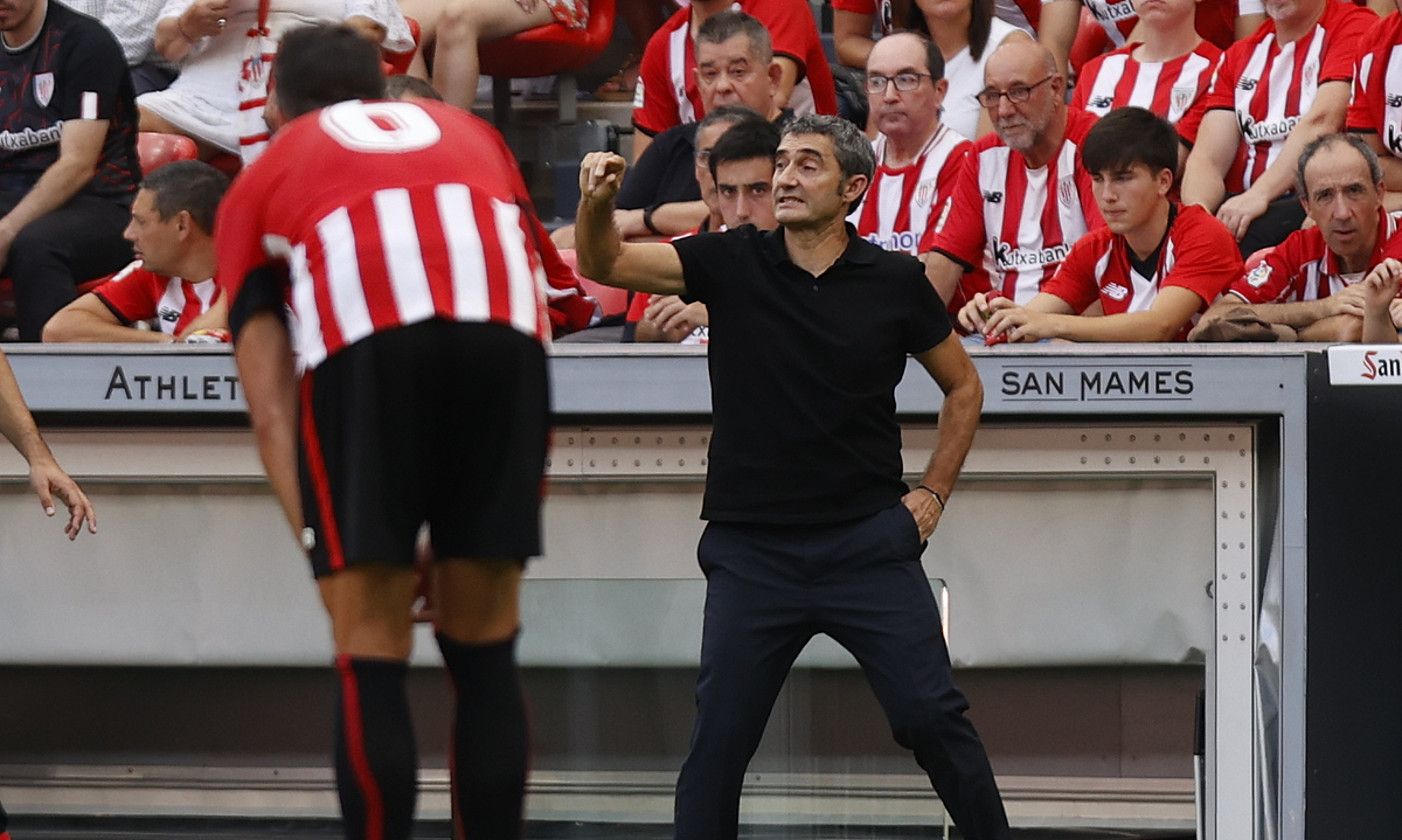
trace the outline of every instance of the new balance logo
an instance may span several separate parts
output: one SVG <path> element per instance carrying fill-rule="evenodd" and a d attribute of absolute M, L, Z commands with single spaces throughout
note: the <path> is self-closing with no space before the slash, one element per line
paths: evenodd
<path fill-rule="evenodd" d="M 992 191 L 983 191 L 984 202 L 996 204 L 1001 203 L 1003 196 L 1002 192 Z"/>
<path fill-rule="evenodd" d="M 1094 109 L 1109 109 L 1113 104 L 1113 97 L 1109 96 L 1099 96 L 1091 99 L 1089 102 L 1090 107 Z"/>
<path fill-rule="evenodd" d="M 1238 80 L 1237 87 L 1244 91 L 1253 91 L 1256 87 L 1258 83 L 1258 79 L 1248 78 L 1242 78 Z"/>
<path fill-rule="evenodd" d="M 180 310 L 164 306 L 159 308 L 158 315 L 162 321 L 174 323 L 180 318 Z"/>
<path fill-rule="evenodd" d="M 1112 282 L 1103 287 L 1103 291 L 1107 296 L 1116 301 L 1122 301 L 1129 295 L 1130 291 L 1126 286 Z"/>
<path fill-rule="evenodd" d="M 1396 94 L 1387 94 L 1387 104 L 1391 107 L 1397 107 L 1402 106 L 1402 95 Z"/>

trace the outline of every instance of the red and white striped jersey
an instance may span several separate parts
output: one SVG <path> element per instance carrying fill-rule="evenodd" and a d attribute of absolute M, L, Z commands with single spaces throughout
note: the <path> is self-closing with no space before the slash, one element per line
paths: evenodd
<path fill-rule="evenodd" d="M 955 180 L 970 142 L 946 126 L 940 125 L 913 163 L 896 169 L 885 164 L 887 137 L 879 134 L 873 143 L 877 166 L 872 180 L 859 206 L 847 218 L 855 225 L 858 234 L 886 250 L 917 254 L 920 241 L 942 212 L 947 212 Z"/>
<path fill-rule="evenodd" d="M 1102 117 L 1112 109 L 1128 106 L 1141 107 L 1163 116 L 1171 123 L 1177 123 L 1206 91 L 1214 68 L 1222 51 L 1204 39 L 1189 53 L 1164 62 L 1141 62 L 1133 59 L 1133 51 L 1141 45 L 1136 42 L 1090 60 L 1083 67 L 1074 90 L 1073 104 Z"/>
<path fill-rule="evenodd" d="M 1330 0 L 1313 30 L 1295 41 L 1284 45 L 1277 40 L 1274 20 L 1268 19 L 1253 35 L 1229 48 L 1224 54 L 1209 89 L 1197 107 L 1178 123 L 1179 133 L 1190 143 L 1195 143 L 1203 112 L 1211 110 L 1234 110 L 1242 134 L 1237 154 L 1225 181 L 1228 194 L 1241 193 L 1251 186 L 1279 156 L 1289 134 L 1313 103 L 1319 85 L 1339 81 L 1351 84 L 1354 63 L 1369 28 L 1377 24 L 1377 17 L 1370 9 Z"/>
<path fill-rule="evenodd" d="M 1235 21 L 1239 13 L 1237 0 L 1199 0 L 1195 12 L 1195 29 L 1203 38 L 1223 49 L 1235 42 Z M 1103 28 L 1112 46 L 1116 48 L 1124 46 L 1139 20 L 1132 0 L 1082 0 L 1083 6 Z"/>
<path fill-rule="evenodd" d="M 906 20 L 894 20 L 891 0 L 832 0 L 833 9 L 873 16 L 882 35 L 906 28 Z M 1030 34 L 1035 34 L 1040 15 L 1040 10 L 1043 0 L 994 0 L 994 15 L 1003 21 L 1023 29 Z"/>
<path fill-rule="evenodd" d="M 1029 170 L 1021 153 L 1010 149 L 992 132 L 971 145 L 955 184 L 952 201 L 953 212 L 941 215 L 922 241 L 919 252 L 940 251 L 967 267 L 960 288 L 965 296 L 996 289 L 1019 304 L 1026 304 L 1050 279 L 1077 239 L 1103 224 L 1091 190 L 1091 178 L 1081 162 L 1081 145 L 1096 118 L 1078 109 L 1068 108 L 1064 141 L 1054 158 L 1044 167 Z"/>
<path fill-rule="evenodd" d="M 695 75 L 694 34 L 691 27 L 691 7 L 688 2 L 648 39 L 640 65 L 633 103 L 633 124 L 647 135 L 655 135 L 674 126 L 700 120 L 705 114 Z M 798 66 L 798 79 L 786 107 L 801 115 L 809 113 L 837 114 L 836 88 L 812 13 L 806 4 L 792 0 L 737 0 L 731 7 L 751 15 L 764 24 L 770 33 L 774 55 L 792 59 Z"/>
<path fill-rule="evenodd" d="M 543 301 L 545 278 L 538 247 L 548 240 L 530 208 L 522 177 L 504 140 L 486 121 L 437 102 L 373 102 L 347 101 L 304 116 L 283 127 L 263 156 L 236 179 L 221 207 L 217 223 L 218 279 L 235 304 L 248 272 L 277 259 L 286 260 L 291 278 L 291 302 L 298 319 L 297 350 L 307 369 L 373 333 L 432 319 L 503 323 L 544 342 L 551 335 Z"/>
<path fill-rule="evenodd" d="M 1067 302 L 1075 312 L 1082 312 L 1096 300 L 1100 301 L 1105 315 L 1144 312 L 1152 307 L 1161 288 L 1177 286 L 1188 289 L 1202 298 L 1198 313 L 1204 312 L 1230 284 L 1241 277 L 1242 263 L 1233 235 L 1217 219 L 1200 206 L 1178 207 L 1160 250 L 1157 267 L 1151 276 L 1143 276 L 1130 264 L 1128 244 L 1123 236 L 1102 228 L 1077 241 L 1053 278 L 1041 290 Z M 1174 340 L 1184 341 L 1192 323 L 1185 325 Z"/>
<path fill-rule="evenodd" d="M 141 260 L 129 264 L 92 291 L 125 326 L 155 318 L 162 333 L 175 336 L 184 331 L 194 319 L 205 313 L 218 298 L 220 291 L 213 278 L 195 282 L 172 276 L 161 275 L 145 269 Z"/>
<path fill-rule="evenodd" d="M 1346 274 L 1337 256 L 1329 250 L 1323 236 L 1317 227 L 1293 232 L 1280 244 L 1252 255 L 1247 261 L 1244 272 L 1227 291 L 1248 304 L 1284 303 L 1321 300 L 1361 280 L 1367 271 L 1387 257 L 1402 258 L 1402 237 L 1399 233 L 1402 211 L 1390 214 L 1379 211 L 1378 234 L 1373 254 L 1365 271 Z"/>
<path fill-rule="evenodd" d="M 1371 31 L 1369 39 L 1361 46 L 1355 69 L 1352 96 L 1346 120 L 1347 130 L 1377 134 L 1383 146 L 1395 156 L 1402 156 L 1402 14 L 1393 12 Z"/>

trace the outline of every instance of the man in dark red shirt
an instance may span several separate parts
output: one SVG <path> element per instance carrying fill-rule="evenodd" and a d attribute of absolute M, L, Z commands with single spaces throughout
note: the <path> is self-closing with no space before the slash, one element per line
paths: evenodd
<path fill-rule="evenodd" d="M 417 761 L 404 683 L 412 641 L 416 535 L 426 522 L 434 562 L 437 642 L 456 690 L 452 779 L 456 818 L 465 837 L 518 838 L 526 771 L 526 724 L 514 652 L 519 621 L 518 590 L 525 559 L 540 552 L 539 508 L 548 430 L 548 394 L 545 349 L 551 331 L 543 302 L 542 243 L 548 243 L 506 143 L 488 123 L 439 102 L 384 101 L 377 50 L 346 27 L 308 27 L 285 37 L 273 72 L 278 138 L 234 183 L 221 209 L 216 234 L 219 280 L 228 296 L 237 363 L 262 458 L 292 530 L 306 550 L 332 625 L 340 687 L 336 733 L 337 778 L 347 837 L 408 840 L 416 797 Z M 294 379 L 294 353 L 281 315 L 289 298 L 297 319 L 297 359 L 306 372 Z"/>

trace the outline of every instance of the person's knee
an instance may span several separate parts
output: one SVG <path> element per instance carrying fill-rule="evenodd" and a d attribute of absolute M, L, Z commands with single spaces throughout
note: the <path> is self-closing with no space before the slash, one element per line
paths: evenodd
<path fill-rule="evenodd" d="M 336 653 L 349 656 L 401 660 L 407 659 L 412 649 L 412 605 L 416 580 L 411 570 L 404 568 L 361 566 L 339 571 L 318 581 L 323 601 L 331 620 Z"/>
<path fill-rule="evenodd" d="M 521 561 L 510 559 L 452 559 L 440 561 L 434 565 L 437 630 L 453 640 L 465 644 L 485 644 L 506 640 L 519 630 L 519 587 L 523 570 Z"/>
<path fill-rule="evenodd" d="M 485 23 L 484 16 L 485 8 L 484 4 L 465 0 L 449 0 L 442 7 L 437 24 L 437 40 L 444 45 L 450 45 L 456 42 L 477 41 Z"/>

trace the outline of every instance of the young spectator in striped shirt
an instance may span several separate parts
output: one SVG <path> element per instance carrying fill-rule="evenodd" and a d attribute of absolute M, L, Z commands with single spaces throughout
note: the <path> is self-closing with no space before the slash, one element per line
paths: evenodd
<path fill-rule="evenodd" d="M 1383 207 L 1383 173 L 1377 157 L 1360 137 L 1350 134 L 1332 134 L 1315 140 L 1301 152 L 1297 170 L 1297 191 L 1313 226 L 1290 234 L 1281 244 L 1250 257 L 1243 272 L 1194 330 L 1192 339 L 1204 341 L 1267 338 L 1265 332 L 1245 331 L 1239 327 L 1252 325 L 1243 316 L 1258 322 L 1257 330 L 1268 326 L 1278 340 L 1327 341 L 1357 341 L 1361 337 L 1367 292 L 1359 283 L 1366 273 L 1387 257 L 1402 257 L 1402 213 L 1388 214 Z"/>
<path fill-rule="evenodd" d="M 1179 133 L 1192 148 L 1184 168 L 1182 194 L 1184 203 L 1201 205 L 1216 214 L 1240 243 L 1243 256 L 1279 243 L 1300 226 L 1305 212 L 1292 192 L 1299 153 L 1312 139 L 1343 129 L 1359 45 L 1378 17 L 1370 10 L 1334 0 L 1270 0 L 1267 4 L 1269 19 L 1254 35 L 1226 50 L 1209 90 L 1197 107 L 1178 123 Z"/>
<path fill-rule="evenodd" d="M 1078 36 L 1082 7 L 1102 28 L 1107 43 L 1114 50 L 1142 37 L 1142 12 L 1136 0 L 1045 0 L 1040 15 L 1038 30 L 1039 40 L 1053 51 L 1061 68 L 1066 72 L 1069 53 Z M 1202 37 L 1222 50 L 1229 48 L 1235 41 L 1249 37 L 1265 20 L 1261 0 L 1199 0 L 1193 11 L 1194 28 Z"/>
<path fill-rule="evenodd" d="M 1050 52 L 1036 43 L 1020 42 L 1003 45 L 990 57 L 985 74 L 986 87 L 978 97 L 993 119 L 995 134 L 977 140 L 968 153 L 955 184 L 952 203 L 956 211 L 942 215 L 919 246 L 930 280 L 946 303 L 994 290 L 1020 305 L 1032 299 L 1070 251 L 1072 243 L 1103 223 L 1091 193 L 1091 178 L 1081 162 L 1081 145 L 1095 118 L 1064 103 L 1064 78 L 1057 72 Z"/>
<path fill-rule="evenodd" d="M 1347 130 L 1360 134 L 1378 156 L 1387 192 L 1383 199 L 1388 210 L 1402 209 L 1402 51 L 1397 48 L 1402 42 L 1402 12 L 1394 11 L 1369 33 L 1366 41 L 1360 48 L 1354 74 L 1352 97 L 1346 117 Z"/>
<path fill-rule="evenodd" d="M 634 102 L 633 123 L 636 129 L 633 144 L 633 159 L 637 162 L 654 137 L 672 126 L 693 122 L 705 115 L 698 84 L 695 51 L 696 32 L 707 19 L 726 10 L 739 10 L 759 20 L 770 33 L 775 61 L 781 70 L 775 95 L 775 106 L 801 114 L 810 113 L 835 114 L 837 106 L 835 85 L 811 11 L 806 3 L 780 0 L 691 0 L 652 36 L 644 50 Z"/>
<path fill-rule="evenodd" d="M 1088 61 L 1082 69 L 1074 89 L 1073 104 L 1099 116 L 1119 107 L 1138 106 L 1164 116 L 1171 123 L 1176 124 L 1204 94 L 1221 53 L 1218 47 L 1201 37 L 1194 25 L 1195 0 L 1138 0 L 1139 40 Z"/>
<path fill-rule="evenodd" d="M 166 343 L 185 340 L 195 334 L 217 341 L 217 334 L 227 330 L 227 311 L 214 279 L 216 256 L 213 238 L 215 211 L 228 185 L 228 178 L 212 166 L 196 161 L 179 161 L 162 166 L 144 180 L 132 206 L 131 220 L 123 234 L 132 245 L 138 259 L 94 290 L 83 295 L 55 314 L 43 329 L 45 342 L 85 341 L 94 342 L 147 342 Z M 137 323 L 156 320 L 157 329 L 137 328 Z"/>
<path fill-rule="evenodd" d="M 969 141 L 941 123 L 941 110 L 947 86 L 941 52 L 929 39 L 909 32 L 885 36 L 870 53 L 867 70 L 867 86 L 870 109 L 880 133 L 873 142 L 876 161 L 875 175 L 857 208 L 848 217 L 862 237 L 886 249 L 917 255 L 919 242 L 947 208 Z"/>
<path fill-rule="evenodd" d="M 1241 263 L 1225 227 L 1199 206 L 1179 207 L 1171 198 L 1177 164 L 1177 138 L 1174 129 L 1161 118 L 1141 108 L 1129 107 L 1111 112 L 1087 133 L 1083 155 L 1086 167 L 1092 173 L 1094 196 L 1107 225 L 1078 240 L 1050 283 L 1024 307 L 1007 299 L 976 296 L 959 313 L 965 329 L 982 332 L 990 341 L 1006 335 L 1008 341 L 1019 342 L 1054 338 L 1078 341 L 1161 342 L 1185 339 L 1192 322 L 1241 272 Z M 1080 315 L 1098 299 L 1104 315 Z"/>

